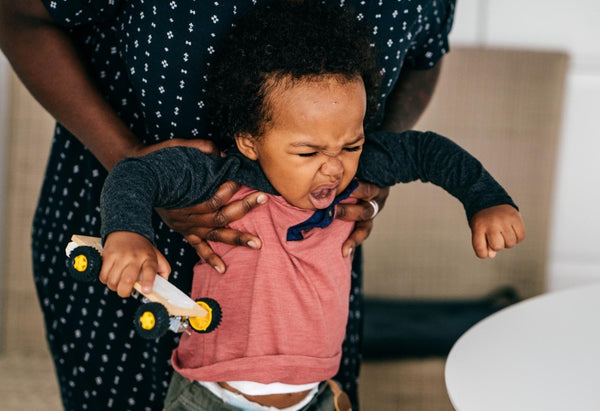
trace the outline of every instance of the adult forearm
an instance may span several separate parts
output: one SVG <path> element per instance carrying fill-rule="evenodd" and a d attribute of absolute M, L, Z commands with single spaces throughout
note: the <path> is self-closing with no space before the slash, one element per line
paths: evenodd
<path fill-rule="evenodd" d="M 27 88 L 45 109 L 81 141 L 99 160 L 107 169 L 111 169 L 118 161 L 136 149 L 141 143 L 118 117 L 99 92 L 85 70 L 84 64 L 80 61 L 77 51 L 65 31 L 54 23 L 39 0 L 0 0 L 0 46 L 16 73 Z"/>
<path fill-rule="evenodd" d="M 407 130 L 412 129 L 426 108 L 431 99 L 440 73 L 442 63 L 440 60 L 436 66 L 428 70 L 423 70 L 403 69 L 400 74 L 399 78 L 392 92 L 387 99 L 384 121 L 381 128 L 387 131 L 401 132 Z"/>

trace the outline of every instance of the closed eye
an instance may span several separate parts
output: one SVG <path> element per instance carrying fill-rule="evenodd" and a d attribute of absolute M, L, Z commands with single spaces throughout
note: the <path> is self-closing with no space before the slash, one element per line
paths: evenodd
<path fill-rule="evenodd" d="M 298 155 L 301 157 L 312 157 L 318 154 L 316 153 L 318 152 L 312 152 L 308 153 L 299 153 Z"/>
<path fill-rule="evenodd" d="M 362 146 L 363 145 L 357 145 L 359 146 L 348 147 L 344 147 L 344 149 L 343 150 L 347 152 L 355 152 L 361 150 Z"/>

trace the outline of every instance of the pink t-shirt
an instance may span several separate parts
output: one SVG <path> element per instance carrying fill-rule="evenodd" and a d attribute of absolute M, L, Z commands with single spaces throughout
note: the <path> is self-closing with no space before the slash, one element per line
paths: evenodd
<path fill-rule="evenodd" d="M 270 383 L 302 384 L 326 380 L 334 376 L 338 369 L 348 313 L 351 265 L 351 257 L 342 257 L 341 247 L 353 228 L 353 223 L 336 219 L 326 228 L 314 228 L 304 234 L 304 240 L 286 242 L 287 229 L 309 218 L 314 211 L 295 208 L 279 196 L 270 196 L 269 201 L 251 212 L 248 216 L 230 224 L 231 227 L 258 235 L 264 245 L 260 251 L 218 243 L 210 243 L 215 252 L 221 256 L 228 268 L 225 274 L 220 274 L 207 264 L 201 262 L 195 266 L 192 293 L 193 298 L 209 297 L 217 300 L 222 310 L 222 322 L 212 333 L 184 335 L 172 357 L 173 367 L 181 374 L 189 379 L 203 381 L 231 381 L 240 380 Z M 233 199 L 240 198 L 254 191 L 244 186 Z"/>

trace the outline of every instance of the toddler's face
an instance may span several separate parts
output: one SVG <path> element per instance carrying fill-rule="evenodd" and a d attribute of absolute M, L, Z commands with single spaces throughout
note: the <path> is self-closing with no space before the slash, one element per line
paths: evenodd
<path fill-rule="evenodd" d="M 333 76 L 317 80 L 304 80 L 293 83 L 282 82 L 275 86 L 268 96 L 273 115 L 265 133 L 257 139 L 250 136 L 237 136 L 236 141 L 243 154 L 259 162 L 264 173 L 276 190 L 292 205 L 306 209 L 322 209 L 330 205 L 336 196 L 346 188 L 356 173 L 364 139 L 363 123 L 366 107 L 366 93 L 362 79 L 340 81 Z"/>

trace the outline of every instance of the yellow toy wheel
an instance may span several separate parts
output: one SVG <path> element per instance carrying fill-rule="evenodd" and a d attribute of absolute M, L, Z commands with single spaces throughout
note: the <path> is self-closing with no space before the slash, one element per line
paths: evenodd
<path fill-rule="evenodd" d="M 165 334 L 165 333 L 169 327 L 169 315 L 166 308 L 161 304 L 156 302 L 152 302 L 141 305 L 137 310 L 134 319 L 134 327 L 137 333 L 143 338 L 151 340 L 158 338 Z"/>
<path fill-rule="evenodd" d="M 70 253 L 67 263 L 67 268 L 70 275 L 78 281 L 91 281 L 97 278 L 101 269 L 102 261 L 101 255 L 99 251 L 93 247 L 87 246 L 79 246 Z"/>
<path fill-rule="evenodd" d="M 196 300 L 196 303 L 207 311 L 207 315 L 204 317 L 192 317 L 188 318 L 188 323 L 193 330 L 199 333 L 208 333 L 217 328 L 221 321 L 222 313 L 220 306 L 216 301 L 210 298 L 203 298 Z"/>

